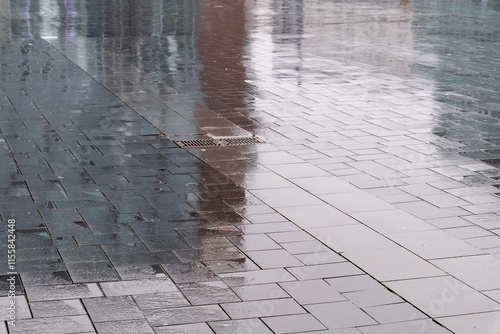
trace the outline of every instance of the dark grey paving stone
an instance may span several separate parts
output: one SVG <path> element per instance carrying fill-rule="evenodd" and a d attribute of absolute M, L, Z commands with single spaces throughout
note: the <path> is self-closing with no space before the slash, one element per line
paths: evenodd
<path fill-rule="evenodd" d="M 135 280 L 115 282 L 107 282 L 99 283 L 106 296 L 117 296 L 136 295 L 157 293 L 161 293 L 178 292 L 177 288 L 171 280 L 167 278 L 159 278 L 155 279 L 151 279 Z"/>
<path fill-rule="evenodd" d="M 113 267 L 110 262 L 91 262 L 89 263 L 71 263 L 65 264 L 71 277 L 74 283 L 79 283 L 102 282 L 121 280 L 118 274 Z"/>
<path fill-rule="evenodd" d="M 194 305 L 219 304 L 224 303 L 241 301 L 235 293 L 222 281 L 216 281 L 214 282 L 186 283 L 177 285 L 179 288 L 193 306 Z"/>
<path fill-rule="evenodd" d="M 120 276 L 122 280 L 134 280 L 149 279 L 166 277 L 166 273 L 160 265 L 144 265 L 139 265 L 115 266 L 114 268 Z"/>
<path fill-rule="evenodd" d="M 30 301 L 39 301 L 62 300 L 83 298 L 92 297 L 100 297 L 103 295 L 101 290 L 96 283 L 91 283 L 89 284 L 81 284 L 61 285 L 39 286 L 26 286 L 26 293 Z"/>
<path fill-rule="evenodd" d="M 173 291 L 171 292 L 148 294 L 142 294 L 134 295 L 133 297 L 138 306 L 141 310 L 162 309 L 173 308 L 177 307 L 190 306 L 189 302 L 184 295 L 180 292 Z"/>
<path fill-rule="evenodd" d="M 73 300 L 60 300 L 48 301 L 30 302 L 30 308 L 34 318 L 55 317 L 66 316 L 83 315 L 87 314 L 87 312 L 78 298 Z"/>
<path fill-rule="evenodd" d="M 195 262 L 191 263 L 165 264 L 161 265 L 176 284 L 183 283 L 199 282 L 218 281 L 219 279 L 209 266 L 204 263 L 200 262 Z"/>
<path fill-rule="evenodd" d="M 84 315 L 79 315 L 75 316 L 70 316 L 56 317 L 32 319 L 20 321 L 17 321 L 15 327 L 9 326 L 10 333 L 52 333 L 56 334 L 71 333 L 77 333 L 94 332 L 94 328 L 88 316 Z"/>
<path fill-rule="evenodd" d="M 207 265 L 211 268 L 213 272 L 218 274 L 223 273 L 229 273 L 256 270 L 260 268 L 248 258 L 240 258 L 242 259 L 226 260 L 222 260 L 206 261 Z"/>
<path fill-rule="evenodd" d="M 98 333 L 111 334 L 155 334 L 151 326 L 144 320 L 119 320 L 121 321 L 100 322 L 94 324 Z"/>
<path fill-rule="evenodd" d="M 98 322 L 119 321 L 139 319 L 143 319 L 144 315 L 140 310 L 133 299 L 129 296 L 119 296 L 115 297 L 91 298 L 82 299 L 86 309 L 90 317 L 94 323 Z"/>
<path fill-rule="evenodd" d="M 59 252 L 65 263 L 78 263 L 107 262 L 108 260 L 107 256 L 99 246 L 71 246 L 69 247 L 58 247 Z"/>
<path fill-rule="evenodd" d="M 114 266 L 125 266 L 147 264 L 155 265 L 156 264 L 158 265 L 162 263 L 176 263 L 181 261 L 173 252 L 165 251 L 162 252 L 154 252 L 131 254 L 124 254 L 108 255 L 109 260 L 111 261 Z"/>
<path fill-rule="evenodd" d="M 190 324 L 229 319 L 225 312 L 217 305 L 212 305 L 208 306 L 197 306 L 183 307 L 168 309 L 145 310 L 144 314 L 148 322 L 155 327 L 160 326 L 173 325 Z"/>
<path fill-rule="evenodd" d="M 180 236 L 176 235 L 164 235 L 160 236 L 140 236 L 143 242 L 149 250 L 153 252 L 166 251 L 172 251 L 176 250 L 189 249 L 191 248 Z"/>
<path fill-rule="evenodd" d="M 72 284 L 71 277 L 67 271 L 56 271 L 54 272 L 29 272 L 20 274 L 22 278 L 24 286 L 33 285 L 55 285 L 68 284 Z"/>

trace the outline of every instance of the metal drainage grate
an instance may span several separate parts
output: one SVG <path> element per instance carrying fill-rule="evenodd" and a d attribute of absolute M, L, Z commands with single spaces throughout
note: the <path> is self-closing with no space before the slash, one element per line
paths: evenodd
<path fill-rule="evenodd" d="M 247 145 L 262 144 L 266 142 L 263 139 L 255 137 L 220 137 L 218 138 L 203 139 L 187 140 L 182 140 L 174 141 L 178 146 L 182 148 L 197 147 L 214 147 L 237 146 Z"/>

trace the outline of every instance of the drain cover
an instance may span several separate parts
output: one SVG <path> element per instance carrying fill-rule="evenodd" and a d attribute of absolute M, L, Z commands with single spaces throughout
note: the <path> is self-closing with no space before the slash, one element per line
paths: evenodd
<path fill-rule="evenodd" d="M 178 146 L 182 148 L 197 147 L 213 147 L 236 146 L 260 144 L 266 143 L 263 139 L 255 137 L 220 137 L 216 138 L 204 139 L 186 140 L 182 140 L 174 141 Z"/>

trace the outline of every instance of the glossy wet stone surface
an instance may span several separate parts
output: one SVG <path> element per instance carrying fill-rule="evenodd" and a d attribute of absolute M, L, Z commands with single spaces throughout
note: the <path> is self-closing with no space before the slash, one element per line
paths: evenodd
<path fill-rule="evenodd" d="M 338 333 L 419 333 L 498 334 L 500 275 L 500 124 L 498 24 L 500 7 L 493 1 L 282 1 L 169 1 L 92 3 L 88 1 L 0 1 L 0 231 L 6 234 L 8 219 L 16 219 L 16 295 L 19 302 L 17 327 L 8 325 L 10 333 Z M 173 141 L 211 138 L 223 136 L 259 136 L 265 144 L 182 149 Z M 9 269 L 6 261 L 0 263 L 0 332 L 6 332 Z M 1 254 L 7 259 L 6 243 L 1 242 Z"/>

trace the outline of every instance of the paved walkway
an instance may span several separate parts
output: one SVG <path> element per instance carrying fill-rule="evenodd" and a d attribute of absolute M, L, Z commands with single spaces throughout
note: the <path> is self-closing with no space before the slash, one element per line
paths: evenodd
<path fill-rule="evenodd" d="M 87 1 L 0 1 L 0 210 L 3 230 L 0 292 L 0 333 L 205 333 L 418 334 L 500 334 L 500 181 L 499 8 L 495 1 L 263 1 L 124 1 L 99 4 Z M 176 141 L 234 137 L 259 137 L 267 143 L 218 147 L 179 147 Z M 16 322 L 11 324 L 9 304 L 16 300 Z M 15 244 L 15 263 L 6 259 Z"/>

